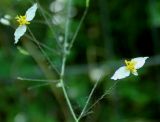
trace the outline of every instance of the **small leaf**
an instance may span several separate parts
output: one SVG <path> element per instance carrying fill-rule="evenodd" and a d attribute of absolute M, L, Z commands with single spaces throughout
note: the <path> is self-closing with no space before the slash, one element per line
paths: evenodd
<path fill-rule="evenodd" d="M 26 50 L 19 46 L 17 48 L 21 54 L 25 55 L 29 55 L 29 54 Z"/>

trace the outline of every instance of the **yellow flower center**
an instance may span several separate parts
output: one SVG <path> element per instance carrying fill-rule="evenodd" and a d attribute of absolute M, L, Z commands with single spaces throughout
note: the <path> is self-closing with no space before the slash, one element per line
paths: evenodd
<path fill-rule="evenodd" d="M 134 61 L 129 61 L 125 60 L 126 68 L 128 70 L 132 72 L 132 73 L 137 71 L 135 68 L 135 66 L 136 62 Z"/>
<path fill-rule="evenodd" d="M 25 15 L 23 16 L 17 16 L 16 19 L 19 24 L 19 26 L 30 24 L 30 22 L 26 20 L 26 16 Z"/>

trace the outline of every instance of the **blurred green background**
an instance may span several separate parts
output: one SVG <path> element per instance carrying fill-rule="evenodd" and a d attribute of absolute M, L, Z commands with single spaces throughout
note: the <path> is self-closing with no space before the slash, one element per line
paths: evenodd
<path fill-rule="evenodd" d="M 96 80 L 100 75 L 104 76 L 94 93 L 89 106 L 103 94 L 115 81 L 111 80 L 110 78 L 118 67 L 124 64 L 123 60 L 143 56 L 149 56 L 145 66 L 139 70 L 139 77 L 131 76 L 123 80 L 120 80 L 115 89 L 95 106 L 92 108 L 92 112 L 86 116 L 80 121 L 85 122 L 160 122 L 160 97 L 159 93 L 160 89 L 160 7 L 160 0 L 136 0 L 132 1 L 126 0 L 91 0 L 89 10 L 76 39 L 67 61 L 67 65 L 65 73 L 65 85 L 77 116 L 82 109 L 93 86 Z M 17 15 L 25 14 L 25 11 L 32 5 L 33 1 L 29 0 L 0 0 L 0 18 L 4 18 L 5 15 L 10 15 L 11 27 L 0 23 L 0 122 L 71 122 L 73 121 L 62 94 L 58 99 L 54 96 L 56 91 L 61 92 L 61 88 L 58 88 L 56 83 L 51 84 L 52 87 L 46 85 L 39 87 L 37 86 L 45 84 L 41 82 L 31 82 L 18 80 L 17 77 L 37 79 L 57 78 L 56 72 L 52 68 L 48 61 L 44 61 L 44 58 L 37 45 L 24 36 L 16 46 L 14 43 L 14 32 L 17 24 L 14 18 Z M 67 0 L 40 0 L 41 10 L 39 8 L 34 20 L 29 27 L 39 42 L 49 46 L 50 49 L 43 48 L 50 60 L 60 71 L 61 61 L 61 57 L 59 54 L 61 50 L 57 43 L 62 44 L 64 37 L 64 27 L 66 11 L 66 7 Z M 85 0 L 72 0 L 71 14 L 70 17 L 71 21 L 70 26 L 69 40 L 71 39 L 79 23 L 85 9 Z M 30 55 L 24 55 L 21 49 L 26 50 Z M 43 15 L 46 15 L 47 22 Z M 51 25 L 48 28 L 47 24 Z"/>

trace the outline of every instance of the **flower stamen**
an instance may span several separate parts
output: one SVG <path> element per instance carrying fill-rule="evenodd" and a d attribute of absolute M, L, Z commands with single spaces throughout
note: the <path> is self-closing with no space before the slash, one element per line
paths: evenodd
<path fill-rule="evenodd" d="M 125 60 L 126 68 L 128 70 L 132 72 L 132 73 L 137 72 L 136 68 L 135 67 L 136 62 L 131 60 L 132 61 L 129 61 Z"/>
<path fill-rule="evenodd" d="M 17 16 L 16 19 L 19 24 L 19 26 L 26 25 L 30 24 L 29 20 L 28 22 L 25 15 L 23 16 L 19 15 L 21 16 Z"/>

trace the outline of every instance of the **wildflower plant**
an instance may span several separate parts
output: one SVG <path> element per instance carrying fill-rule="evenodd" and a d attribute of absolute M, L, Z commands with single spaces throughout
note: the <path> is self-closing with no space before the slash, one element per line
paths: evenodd
<path fill-rule="evenodd" d="M 111 79 L 116 80 L 125 78 L 129 76 L 130 74 L 131 73 L 136 76 L 138 75 L 137 70 L 138 69 L 142 67 L 145 63 L 146 59 L 150 58 L 148 57 L 137 57 L 139 58 L 135 58 L 130 61 L 125 60 L 125 65 L 127 66 L 123 66 L 118 69 L 111 78 Z"/>
<path fill-rule="evenodd" d="M 62 50 L 61 51 L 61 64 L 60 71 L 57 71 L 60 79 L 44 80 L 30 79 L 18 77 L 19 80 L 24 80 L 37 81 L 48 82 L 52 83 L 55 82 L 57 83 L 57 87 L 62 89 L 64 96 L 68 105 L 68 107 L 73 118 L 75 122 L 79 122 L 85 115 L 87 115 L 90 110 L 91 109 L 102 99 L 106 96 L 105 95 L 109 94 L 115 86 L 117 82 L 116 82 L 97 100 L 88 108 L 90 101 L 97 86 L 102 77 L 101 75 L 99 78 L 100 79 L 97 79 L 87 99 L 83 108 L 78 116 L 76 116 L 76 114 L 74 110 L 70 100 L 66 89 L 64 80 L 65 70 L 67 58 L 72 47 L 74 43 L 81 26 L 83 22 L 88 11 L 89 5 L 89 0 L 86 0 L 86 8 L 77 28 L 71 40 L 70 41 L 68 40 L 69 30 L 69 26 L 70 22 L 69 17 L 71 9 L 71 0 L 68 0 L 68 7 L 66 19 L 65 24 L 64 36 L 64 40 L 63 44 L 60 45 Z M 51 28 L 52 31 L 52 27 L 47 19 L 47 18 L 43 12 L 41 7 L 39 3 L 36 3 L 26 11 L 25 15 L 21 15 L 16 17 L 16 19 L 19 25 L 14 34 L 15 38 L 14 37 L 15 42 L 13 43 L 17 44 L 20 39 L 25 33 L 27 29 L 27 27 L 31 22 L 34 18 L 36 14 L 37 9 L 39 8 L 42 13 L 42 15 L 46 21 L 47 25 Z M 145 63 L 146 59 L 148 59 L 148 57 L 137 57 L 139 58 L 134 58 L 130 61 L 125 60 L 125 65 L 127 66 L 123 66 L 118 69 L 111 78 L 111 79 L 116 80 L 122 79 L 128 77 L 132 72 L 132 74 L 137 76 L 138 74 L 137 70 L 142 67 Z M 48 48 L 46 49 L 53 50 L 51 49 L 45 45 L 39 42 L 30 30 L 31 38 L 28 38 L 34 40 L 38 46 L 40 50 L 46 58 L 51 65 L 53 64 L 43 49 L 44 48 Z M 28 55 L 28 51 L 27 54 L 23 49 L 19 48 L 18 48 L 23 54 Z"/>
<path fill-rule="evenodd" d="M 19 25 L 17 29 L 16 29 L 14 34 L 15 38 L 15 42 L 13 43 L 17 44 L 19 40 L 25 33 L 27 29 L 27 25 L 31 24 L 30 23 L 30 21 L 32 21 L 35 16 L 37 8 L 37 4 L 35 3 L 34 5 L 27 10 L 25 15 L 21 16 L 23 15 L 17 16 L 16 15 L 16 19 Z"/>

